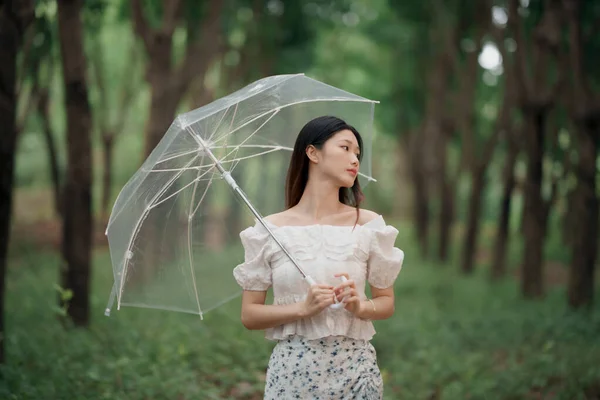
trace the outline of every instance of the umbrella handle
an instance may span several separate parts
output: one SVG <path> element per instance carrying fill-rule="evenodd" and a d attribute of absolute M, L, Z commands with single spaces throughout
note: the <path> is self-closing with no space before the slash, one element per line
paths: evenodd
<path fill-rule="evenodd" d="M 337 297 L 333 297 L 336 302 L 335 304 L 330 305 L 330 308 L 333 309 L 337 309 L 344 308 L 346 303 L 345 302 L 348 297 L 349 296 L 345 296 L 342 300 L 342 301 L 337 302 Z M 344 275 L 341 276 L 342 282 L 346 282 L 347 280 L 347 279 Z"/>
<path fill-rule="evenodd" d="M 342 300 L 342 301 L 337 302 L 337 297 L 334 298 L 336 302 L 336 303 L 329 306 L 332 309 L 339 309 L 345 307 L 345 301 L 348 297 L 349 296 L 345 296 Z M 310 286 L 315 285 L 316 283 L 313 278 L 307 275 L 305 279 Z M 342 282 L 346 282 L 347 278 L 345 276 L 341 276 Z"/>

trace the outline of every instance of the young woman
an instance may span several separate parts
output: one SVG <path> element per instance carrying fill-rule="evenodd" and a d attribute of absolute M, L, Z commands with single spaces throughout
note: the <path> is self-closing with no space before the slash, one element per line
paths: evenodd
<path fill-rule="evenodd" d="M 402 266 L 404 253 L 394 245 L 398 231 L 385 223 L 379 214 L 358 208 L 363 197 L 357 177 L 361 155 L 362 139 L 357 130 L 338 118 L 325 116 L 314 119 L 304 126 L 295 143 L 286 181 L 286 211 L 265 218 L 271 229 L 304 269 L 318 284 L 310 286 L 260 223 L 246 229 L 240 235 L 245 251 L 245 262 L 235 268 L 234 275 L 243 292 L 241 319 L 246 329 L 266 330 L 266 338 L 277 342 L 269 361 L 264 398 L 269 399 L 378 399 L 382 397 L 383 387 L 374 349 L 370 341 L 375 332 L 371 321 L 389 318 L 394 312 L 393 284 Z M 273 286 L 274 304 L 265 306 L 266 290 Z M 335 298 L 346 303 L 344 308 L 332 309 Z M 364 286 L 370 284 L 372 299 L 366 299 Z M 341 276 L 349 279 L 342 283 Z"/>

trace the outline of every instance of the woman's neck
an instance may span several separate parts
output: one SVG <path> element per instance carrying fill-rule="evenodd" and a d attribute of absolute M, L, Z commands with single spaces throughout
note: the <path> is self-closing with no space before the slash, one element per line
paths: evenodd
<path fill-rule="evenodd" d="M 312 219 L 316 222 L 320 221 L 322 218 L 339 213 L 343 210 L 344 206 L 339 200 L 339 187 L 326 180 L 309 180 L 299 202 L 295 207 L 296 211 L 301 213 Z"/>

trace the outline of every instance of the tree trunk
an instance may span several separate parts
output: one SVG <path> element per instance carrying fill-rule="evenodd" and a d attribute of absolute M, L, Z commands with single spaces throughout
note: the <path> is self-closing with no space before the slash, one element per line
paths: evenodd
<path fill-rule="evenodd" d="M 4 307 L 5 285 L 12 204 L 12 196 L 14 173 L 14 165 L 17 135 L 16 117 L 17 99 L 16 89 L 17 77 L 17 58 L 25 31 L 33 19 L 34 15 L 33 1 L 3 1 L 0 6 L 0 51 L 1 59 L 7 61 L 0 63 L 0 112 L 0 265 L 0 364 L 4 364 L 5 356 Z"/>
<path fill-rule="evenodd" d="M 543 274 L 543 249 L 545 234 L 546 204 L 542 196 L 543 164 L 544 137 L 545 129 L 545 111 L 536 111 L 525 116 L 529 122 L 528 127 L 530 131 L 527 134 L 527 144 L 528 148 L 526 181 L 524 185 L 524 193 L 525 197 L 523 226 L 525 246 L 522 268 L 522 294 L 528 298 L 540 298 L 544 295 Z"/>
<path fill-rule="evenodd" d="M 172 61 L 173 35 L 179 21 L 182 8 L 182 1 L 165 1 L 163 5 L 161 26 L 153 29 L 145 18 L 141 0 L 131 0 L 131 7 L 134 29 L 136 33 L 142 40 L 149 59 L 146 73 L 151 89 L 151 96 L 150 115 L 146 131 L 145 150 L 145 156 L 149 155 L 160 141 L 174 119 L 179 101 L 189 88 L 190 83 L 194 80 L 203 81 L 205 75 L 215 54 L 219 51 L 221 44 L 221 15 L 224 2 L 220 0 L 215 0 L 207 3 L 207 11 L 203 19 L 200 23 L 200 38 L 189 42 L 184 59 L 179 66 L 175 66 Z"/>
<path fill-rule="evenodd" d="M 598 235 L 599 204 L 596 185 L 596 161 L 598 156 L 599 136 L 599 120 L 580 127 L 579 140 L 579 165 L 576 169 L 577 177 L 577 186 L 573 194 L 573 214 L 575 218 L 575 229 L 573 233 L 573 250 L 572 263 L 569 273 L 568 295 L 570 307 L 577 308 L 583 306 L 588 306 L 592 305 L 595 280 L 594 273 L 597 254 L 596 242 Z"/>
<path fill-rule="evenodd" d="M 449 255 L 449 250 L 451 239 L 452 228 L 454 217 L 454 190 L 447 178 L 445 178 L 441 183 L 441 188 L 439 230 L 439 240 L 438 257 L 440 261 L 447 262 Z"/>
<path fill-rule="evenodd" d="M 428 186 L 422 158 L 420 157 L 422 149 L 423 141 L 418 132 L 411 140 L 410 163 L 410 175 L 413 182 L 414 210 L 415 223 L 418 241 L 420 246 L 421 253 L 423 258 L 427 257 L 429 248 L 428 250 L 429 221 L 430 217 L 429 206 L 429 197 Z"/>
<path fill-rule="evenodd" d="M 474 269 L 474 261 L 477 248 L 477 238 L 478 236 L 482 194 L 484 190 L 485 181 L 486 164 L 477 166 L 472 177 L 472 185 L 469 202 L 468 219 L 462 259 L 462 271 L 468 274 L 472 273 Z"/>
<path fill-rule="evenodd" d="M 62 206 L 63 204 L 61 198 L 60 170 L 56 146 L 50 123 L 49 106 L 49 96 L 47 87 L 40 90 L 40 95 L 38 103 L 38 111 L 42 119 L 43 128 L 42 129 L 48 152 L 49 163 L 54 195 L 54 206 L 57 216 L 62 216 Z"/>
<path fill-rule="evenodd" d="M 151 100 L 149 117 L 147 123 L 145 140 L 144 157 L 148 157 L 159 143 L 173 121 L 181 94 L 174 92 L 171 82 L 172 62 L 171 64 L 172 43 L 171 36 L 161 32 L 156 32 L 153 38 L 153 45 L 148 48 L 149 61 L 147 73 L 151 91 Z M 142 281 L 149 279 L 157 271 L 159 262 L 168 259 L 167 249 L 163 247 L 163 239 L 161 235 L 161 227 L 165 222 L 166 215 L 156 212 L 151 220 L 146 221 L 144 250 L 147 255 L 147 263 L 144 269 L 144 274 L 138 274 Z"/>
<path fill-rule="evenodd" d="M 406 135 L 398 135 L 399 137 L 396 141 L 397 150 L 396 151 L 397 156 L 393 163 L 394 165 L 393 169 L 395 174 L 395 180 L 394 184 L 395 188 L 394 193 L 394 201 L 392 205 L 392 215 L 396 217 L 404 215 L 408 215 L 413 212 L 412 203 L 409 196 L 407 196 L 406 186 L 410 182 L 409 169 L 409 150 L 407 146 L 408 141 L 407 138 L 415 134 L 412 132 L 407 132 Z"/>
<path fill-rule="evenodd" d="M 441 205 L 440 228 L 440 241 L 439 256 L 445 253 L 442 236 L 449 231 L 444 227 L 452 222 L 448 210 L 453 206 L 444 195 L 449 189 L 445 174 L 448 133 L 444 126 L 446 101 L 450 84 L 452 40 L 445 40 L 446 36 L 454 36 L 454 31 L 445 25 L 447 29 L 441 29 L 437 26 L 432 25 L 428 32 L 430 42 L 442 42 L 432 53 L 428 61 L 432 66 L 427 75 L 426 87 L 427 93 L 425 104 L 425 113 L 422 128 L 412 142 L 411 172 L 415 185 L 414 195 L 415 199 L 417 230 L 418 237 L 421 244 L 423 255 L 428 253 L 428 237 L 430 213 L 429 204 L 432 183 L 440 192 Z M 443 10 L 436 9 L 436 20 L 441 23 L 445 21 Z"/>
<path fill-rule="evenodd" d="M 438 239 L 438 259 L 444 263 L 448 261 L 451 241 L 452 228 L 454 219 L 455 197 L 455 191 L 453 181 L 448 175 L 448 164 L 447 160 L 448 146 L 448 133 L 441 129 L 436 142 L 436 151 L 439 163 L 437 167 L 438 183 L 440 192 L 439 236 Z"/>
<path fill-rule="evenodd" d="M 525 201 L 522 221 L 525 245 L 522 266 L 521 286 L 522 294 L 528 298 L 538 298 L 544 295 L 543 270 L 543 249 L 548 211 L 551 203 L 544 200 L 542 194 L 544 146 L 544 139 L 546 128 L 546 120 L 559 95 L 562 84 L 565 80 L 560 70 L 555 79 L 551 79 L 552 63 L 559 51 L 561 43 L 563 13 L 558 2 L 553 0 L 544 2 L 543 13 L 530 33 L 531 39 L 530 58 L 526 56 L 528 44 L 524 40 L 526 33 L 523 17 L 519 15 L 520 0 L 509 0 L 508 5 L 508 24 L 517 41 L 517 48 L 515 52 L 514 63 L 516 98 L 525 123 L 524 135 L 526 144 L 524 147 L 527 158 L 527 171 L 524 186 Z"/>
<path fill-rule="evenodd" d="M 82 1 L 72 0 L 58 0 L 58 15 L 59 35 L 63 73 L 67 119 L 67 133 L 68 163 L 64 196 L 63 249 L 64 266 L 62 272 L 62 289 L 72 291 L 72 296 L 61 297 L 62 306 L 67 308 L 67 314 L 76 326 L 87 326 L 89 322 L 89 288 L 92 234 L 91 185 L 92 174 L 90 133 L 91 129 L 91 115 L 85 78 L 86 64 L 83 48 L 83 34 L 81 18 Z"/>
<path fill-rule="evenodd" d="M 597 160 L 600 144 L 600 99 L 590 91 L 594 86 L 589 79 L 589 73 L 584 66 L 584 47 L 582 31 L 582 2 L 574 1 L 564 1 L 563 5 L 566 12 L 569 29 L 569 64 L 573 79 L 572 91 L 573 95 L 569 109 L 576 126 L 578 153 L 578 162 L 574 170 L 577 177 L 577 186 L 572 195 L 573 235 L 572 234 L 573 251 L 572 264 L 569 272 L 568 295 L 569 305 L 574 308 L 592 305 L 595 280 L 594 273 L 597 256 L 597 248 L 599 228 L 599 201 L 597 189 Z"/>
<path fill-rule="evenodd" d="M 101 214 L 103 223 L 108 221 L 110 202 L 112 183 L 112 169 L 113 163 L 114 141 L 115 134 L 111 133 L 108 133 L 102 136 L 103 152 L 103 166 L 102 189 L 102 193 Z"/>
<path fill-rule="evenodd" d="M 178 103 L 182 93 L 173 93 L 173 86 L 170 79 L 172 69 L 171 60 L 172 47 L 171 38 L 156 34 L 154 45 L 150 49 L 149 54 L 150 62 L 148 71 L 149 75 L 149 83 L 151 87 L 151 99 L 150 112 L 146 131 L 145 148 L 145 156 L 147 157 L 158 144 L 168 129 L 174 119 Z"/>
<path fill-rule="evenodd" d="M 505 276 L 506 272 L 506 257 L 508 238 L 509 234 L 510 220 L 512 197 L 516 182 L 514 172 L 514 170 L 518 154 L 518 148 L 514 145 L 509 145 L 509 149 L 503 174 L 503 188 L 501 200 L 500 212 L 495 242 L 491 273 L 492 279 L 496 280 Z"/>
<path fill-rule="evenodd" d="M 415 214 L 416 218 L 418 239 L 421 247 L 421 253 L 423 257 L 427 257 L 429 249 L 428 247 L 429 225 L 430 214 L 429 211 L 429 196 L 426 182 L 422 178 L 422 174 L 419 173 L 414 176 L 415 190 L 415 203 L 416 209 Z"/>

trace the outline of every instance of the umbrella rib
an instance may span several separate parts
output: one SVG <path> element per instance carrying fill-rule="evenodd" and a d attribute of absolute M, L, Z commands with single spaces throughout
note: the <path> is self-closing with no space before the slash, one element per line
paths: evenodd
<path fill-rule="evenodd" d="M 226 138 L 232 134 L 248 125 L 270 113 L 274 113 L 275 116 L 279 112 L 282 107 L 277 107 L 276 109 L 270 110 L 255 117 L 246 122 L 228 133 L 227 135 L 223 136 L 223 138 Z M 198 133 L 193 129 L 192 124 L 185 126 L 181 127 L 190 134 L 198 143 L 202 147 L 204 147 L 195 135 Z M 210 142 L 208 147 L 211 147 Z M 186 129 L 191 127 L 191 129 Z"/>
<path fill-rule="evenodd" d="M 212 146 L 209 148 L 214 149 L 237 148 L 237 147 L 246 148 L 266 148 L 278 150 L 279 149 L 293 150 L 292 148 L 278 145 L 230 145 L 227 145 L 223 146 Z"/>
<path fill-rule="evenodd" d="M 239 104 L 239 103 L 240 102 L 236 103 L 234 111 L 229 127 L 229 133 L 223 137 L 226 139 L 230 137 L 231 137 L 231 129 L 235 120 L 235 116 L 236 117 Z M 217 132 L 216 129 L 212 136 L 208 139 L 211 141 L 212 141 Z M 219 147 L 221 148 L 228 148 L 226 144 L 224 147 L 222 146 Z"/>
<path fill-rule="evenodd" d="M 123 302 L 125 303 L 121 303 L 121 305 L 132 307 L 145 308 L 162 310 L 169 311 L 180 312 L 185 313 L 192 314 L 196 315 L 197 313 L 189 310 L 177 307 L 162 306 L 157 304 L 158 305 L 149 305 L 141 303 L 135 303 Z"/>
<path fill-rule="evenodd" d="M 196 152 L 200 151 L 200 149 L 196 149 L 188 151 L 160 160 L 155 163 L 155 165 L 181 157 L 187 155 L 192 154 Z M 152 170 L 149 171 L 152 172 Z"/>
<path fill-rule="evenodd" d="M 235 109 L 234 111 L 234 115 L 232 117 L 231 122 L 229 128 L 230 131 L 232 127 L 236 117 L 239 104 L 240 103 L 236 103 Z M 216 130 L 215 133 L 216 135 Z M 211 138 L 212 140 L 212 137 Z"/>
<path fill-rule="evenodd" d="M 276 148 L 259 153 L 248 156 L 237 158 L 236 158 L 229 160 L 222 161 L 222 163 L 228 163 L 239 162 L 239 161 L 248 159 L 267 154 L 282 150 L 291 150 L 293 149 L 282 147 L 280 148 Z"/>
<path fill-rule="evenodd" d="M 292 151 L 293 149 L 289 147 L 282 146 L 266 145 L 242 145 L 238 146 L 234 145 L 229 145 L 225 146 L 211 146 L 210 149 L 226 149 L 231 148 L 235 149 L 242 148 L 255 148 L 272 149 L 272 151 L 281 150 L 285 150 Z M 142 170 L 150 173 L 163 172 L 169 172 L 185 170 L 196 170 L 206 168 L 214 167 L 214 163 L 209 164 L 186 168 L 157 169 L 145 170 L 147 169 Z M 237 158 L 228 160 L 224 160 L 221 162 L 231 162 L 250 158 L 260 156 L 269 152 L 262 152 L 241 158 Z M 193 150 L 193 151 L 166 159 L 159 162 L 167 161 L 178 157 L 200 151 L 202 150 Z"/>
<path fill-rule="evenodd" d="M 234 150 L 230 152 L 224 157 L 222 159 L 226 157 L 236 151 L 246 142 L 259 130 L 267 123 L 276 115 L 277 115 L 281 108 L 277 108 L 269 112 L 274 113 L 264 122 L 251 134 L 241 143 L 239 145 L 233 146 Z M 197 137 L 198 135 L 191 124 L 190 126 L 186 127 L 186 130 L 191 137 L 196 141 L 197 141 L 199 145 L 204 147 L 203 143 L 201 142 L 201 138 Z M 240 129 L 251 122 L 257 119 L 256 118 L 250 121 L 249 121 L 241 126 L 230 132 L 230 134 Z M 269 114 L 267 113 L 262 115 Z M 221 163 L 221 160 L 218 161 Z"/>
<path fill-rule="evenodd" d="M 369 181 L 373 182 L 377 182 L 378 181 L 374 178 L 370 176 L 363 173 L 358 172 L 360 173 L 357 174 L 363 177 Z"/>
<path fill-rule="evenodd" d="M 183 168 L 160 169 L 156 170 L 151 170 L 147 172 L 153 173 L 162 172 L 167 172 L 186 171 L 201 170 L 205 168 L 209 168 L 214 167 L 214 163 L 202 166 L 198 166 Z"/>
<path fill-rule="evenodd" d="M 192 212 L 190 216 L 190 218 L 194 216 L 198 210 L 200 206 L 204 200 L 208 191 L 208 190 L 212 184 L 213 180 L 211 180 L 213 179 L 209 180 L 206 188 L 201 198 L 197 204 L 195 208 Z"/>
<path fill-rule="evenodd" d="M 123 255 L 124 259 L 124 263 L 121 278 L 118 298 L 117 305 L 117 309 L 120 309 L 123 287 L 126 276 L 127 271 L 127 267 L 129 263 L 129 259 L 128 254 L 131 250 L 133 243 L 134 238 L 136 237 L 142 224 L 142 222 L 147 216 L 152 206 L 152 203 L 164 193 L 183 172 L 184 171 L 180 171 L 172 177 L 165 185 L 152 199 L 149 206 L 145 209 L 140 217 L 137 222 L 129 241 L 125 254 Z M 185 167 L 189 166 L 193 163 L 197 156 L 193 157 Z"/>
<path fill-rule="evenodd" d="M 224 112 L 216 126 L 212 134 L 211 133 L 211 137 L 217 132 L 223 120 L 231 107 L 230 105 Z"/>
<path fill-rule="evenodd" d="M 203 319 L 203 314 L 201 309 L 200 304 L 194 271 L 193 268 L 192 236 L 192 212 L 194 201 L 196 194 L 199 179 L 200 171 L 198 169 L 198 175 L 195 180 L 194 187 L 190 202 L 188 214 L 188 251 L 190 272 L 191 274 L 195 297 L 198 308 L 198 310 L 201 320 Z M 211 180 L 202 197 L 203 199 L 210 184 Z"/>
<path fill-rule="evenodd" d="M 265 121 L 253 132 L 244 139 L 240 144 L 235 146 L 233 150 L 226 154 L 222 159 L 224 159 L 233 153 L 240 150 L 239 149 L 243 144 L 249 140 L 265 125 L 276 115 L 279 113 L 280 109 L 274 111 L 272 115 Z"/>
<path fill-rule="evenodd" d="M 149 209 L 155 208 L 166 201 L 175 196 L 193 184 L 194 184 L 201 180 L 202 177 L 206 175 L 211 171 L 209 170 L 208 170 L 201 175 L 200 174 L 192 181 L 183 187 L 167 197 L 149 206 Z"/>

